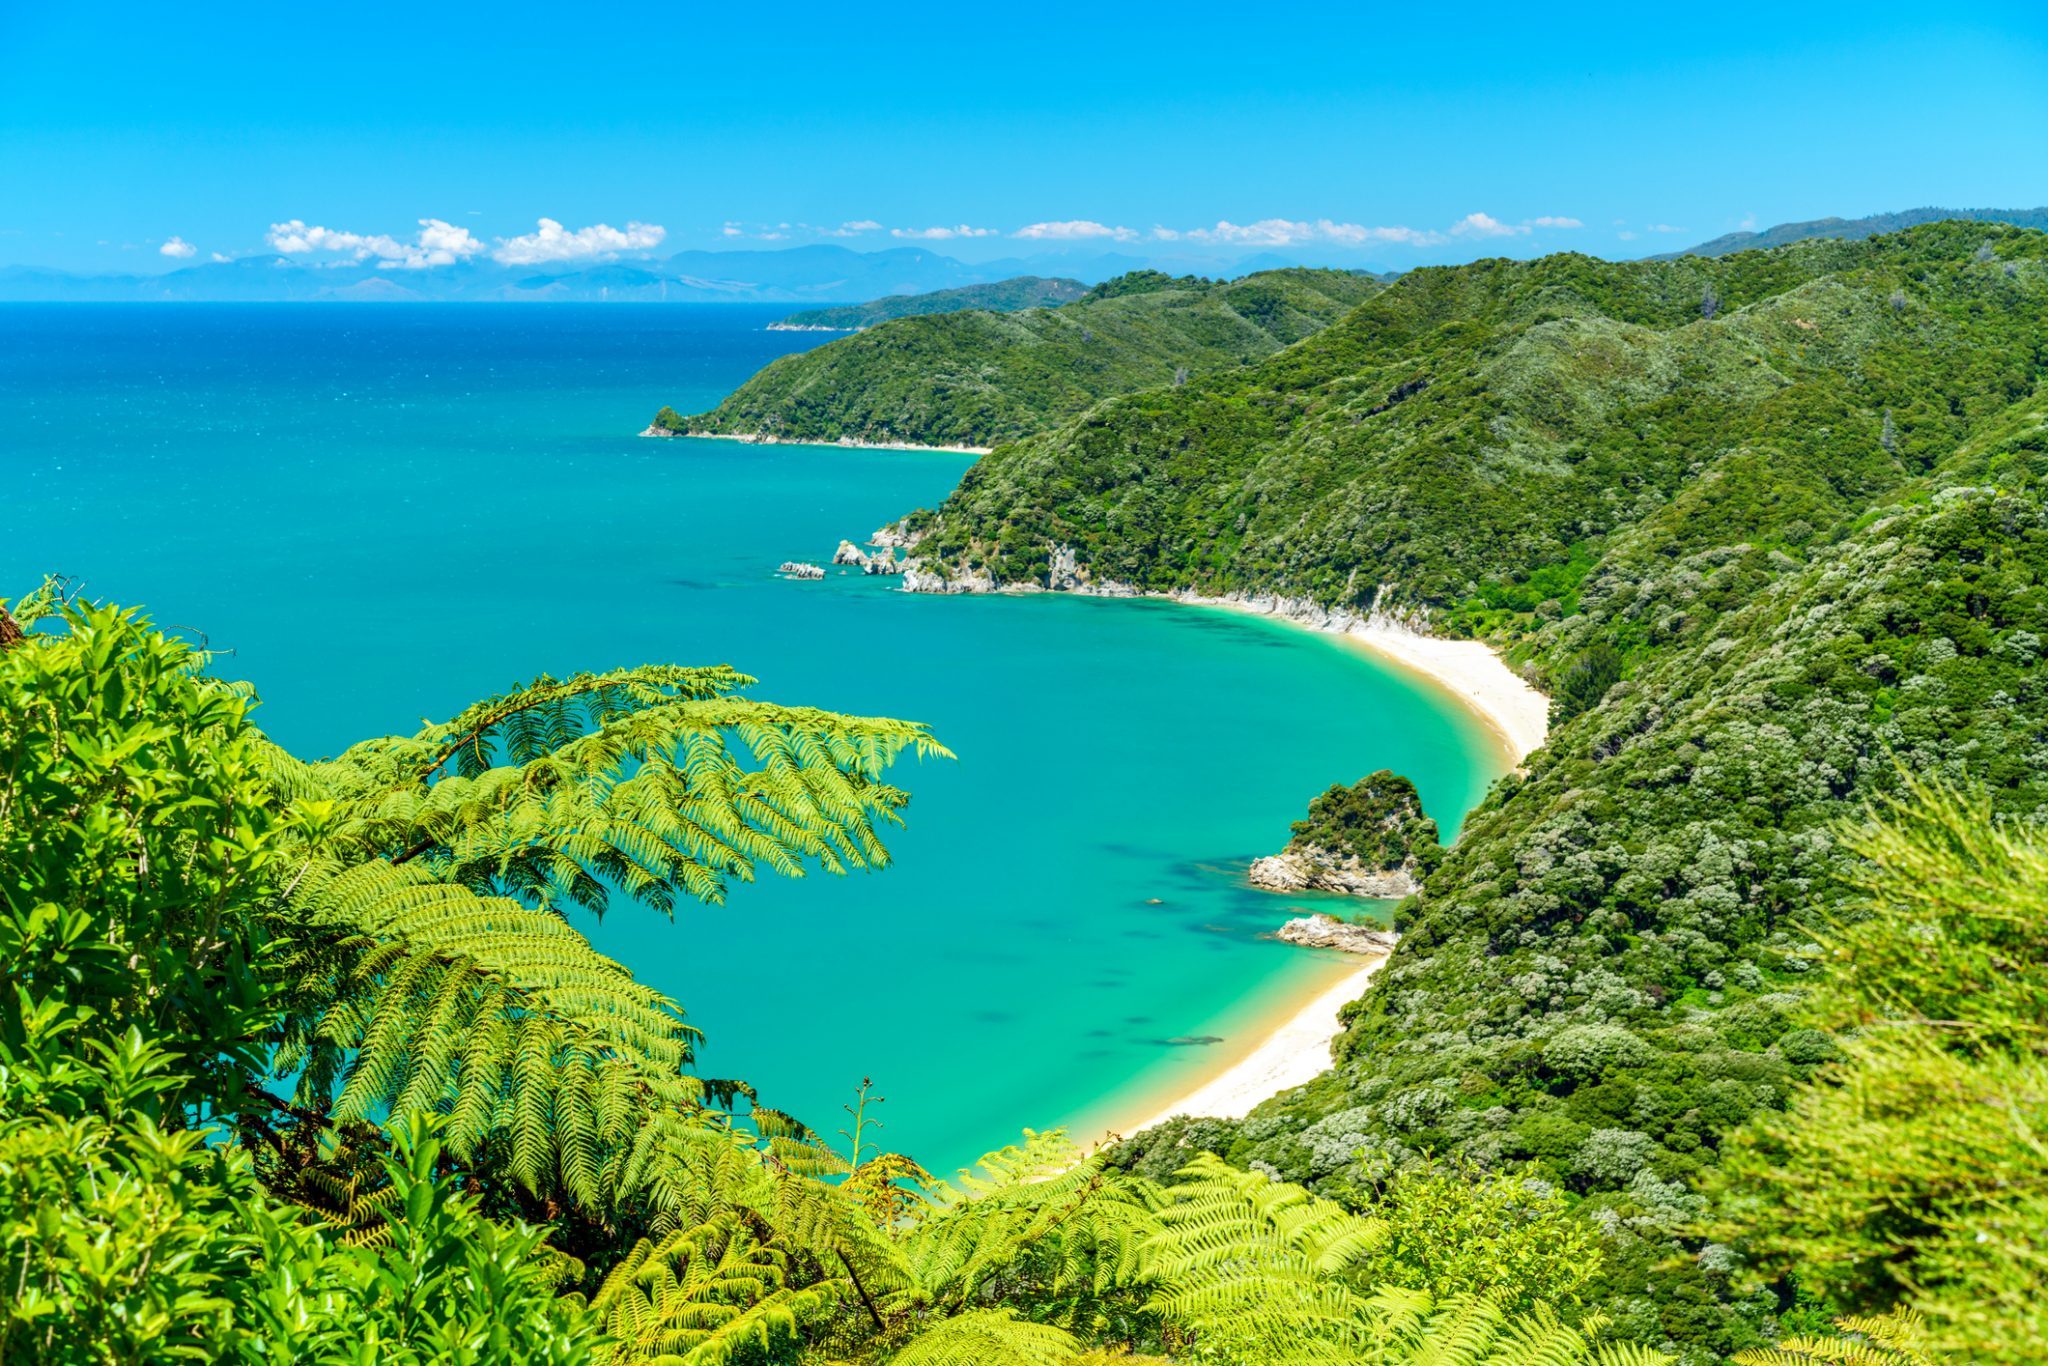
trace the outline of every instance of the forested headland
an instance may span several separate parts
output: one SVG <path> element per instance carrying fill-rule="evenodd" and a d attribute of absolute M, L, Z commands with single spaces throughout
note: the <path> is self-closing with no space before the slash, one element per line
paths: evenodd
<path fill-rule="evenodd" d="M 1046 429 L 1104 398 L 1154 386 L 1179 384 L 1268 356 L 1332 323 L 1380 286 L 1374 278 L 1336 270 L 1281 270 L 1224 283 L 1145 270 L 1106 281 L 1072 304 L 1007 313 L 969 310 L 902 318 L 772 363 L 707 414 L 657 416 L 656 423 L 671 430 L 801 440 L 984 446 Z"/>
<path fill-rule="evenodd" d="M 1089 287 L 1073 279 L 1024 276 L 999 281 L 907 295 L 893 295 L 863 303 L 798 311 L 780 320 L 778 327 L 859 330 L 898 318 L 964 311 L 1013 312 L 1031 308 L 1056 307 L 1085 297 Z"/>

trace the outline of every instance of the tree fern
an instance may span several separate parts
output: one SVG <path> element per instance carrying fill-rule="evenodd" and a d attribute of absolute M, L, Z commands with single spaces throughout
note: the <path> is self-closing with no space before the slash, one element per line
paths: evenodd
<path fill-rule="evenodd" d="M 276 753 L 279 787 L 287 796 L 331 800 L 336 806 L 322 827 L 322 853 L 341 862 L 374 857 L 429 866 L 442 876 L 481 891 L 514 893 L 540 906 L 575 905 L 603 911 L 614 889 L 670 913 L 681 900 L 722 901 L 731 879 L 751 880 L 761 868 L 799 876 L 809 862 L 836 872 L 887 864 L 878 828 L 896 821 L 906 795 L 881 781 L 882 771 L 907 748 L 922 756 L 947 754 L 918 724 L 770 705 L 729 694 L 754 681 L 728 669 L 643 668 L 557 681 L 545 678 L 408 737 L 387 737 L 354 746 L 336 759 L 305 765 Z"/>
<path fill-rule="evenodd" d="M 801 1288 L 790 1286 L 786 1254 L 761 1243 L 743 1219 L 727 1211 L 702 1224 L 675 1231 L 657 1241 L 641 1240 L 607 1275 L 589 1304 L 616 1343 L 608 1359 L 618 1366 L 638 1366 L 642 1363 L 677 1363 L 681 1366 L 722 1366 L 731 1360 L 752 1360 L 796 1339 L 804 1322 L 831 1306 L 839 1286 L 832 1280 Z"/>
<path fill-rule="evenodd" d="M 765 704 L 731 695 L 754 681 L 730 668 L 649 667 L 539 680 L 406 736 L 365 741 L 331 760 L 305 764 L 271 745 L 263 753 L 283 811 L 292 875 L 274 925 L 291 943 L 292 1006 L 275 1060 L 277 1074 L 295 1078 L 294 1107 L 335 1124 L 429 1112 L 447 1116 L 447 1148 L 464 1161 L 500 1161 L 534 1197 L 563 1198 L 599 1217 L 622 1196 L 657 1200 L 653 1228 L 685 1227 L 693 1198 L 677 1138 L 706 1096 L 687 1071 L 697 1036 L 674 1003 L 635 982 L 561 917 L 569 905 L 601 910 L 619 893 L 671 912 L 680 899 L 721 900 L 732 878 L 883 866 L 889 856 L 878 835 L 907 799 L 880 776 L 903 751 L 944 755 L 922 726 Z"/>
<path fill-rule="evenodd" d="M 948 1318 L 923 1332 L 892 1359 L 892 1366 L 1066 1366 L 1079 1356 L 1080 1345 L 1072 1336 L 1058 1328 L 1019 1319 L 1011 1309 L 978 1310 Z"/>
<path fill-rule="evenodd" d="M 962 1172 L 959 1187 L 940 1185 L 934 1199 L 899 1239 L 921 1303 L 960 1309 L 988 1300 L 1028 1299 L 1035 1316 L 1079 1332 L 1103 1329 L 1114 1307 L 1107 1300 L 1115 1289 L 1137 1286 L 1142 1274 L 1140 1248 L 1159 1231 L 1157 1187 L 1107 1170 L 1100 1156 L 1083 1158 L 1060 1132 L 1027 1132 L 1025 1144 L 986 1155 L 978 1165 L 984 1175 Z"/>
<path fill-rule="evenodd" d="M 1594 1316 L 1572 1326 L 1541 1303 L 1525 1314 L 1512 1314 L 1487 1295 L 1434 1298 L 1425 1290 L 1368 1289 L 1356 1284 L 1358 1268 L 1385 1237 L 1384 1225 L 1293 1186 L 1230 1167 L 1205 1153 L 1182 1171 L 1188 1182 L 1168 1189 L 1158 1233 L 1142 1251 L 1154 1309 L 1195 1336 L 1201 1358 L 1243 1366 L 1508 1366 L 1662 1366 L 1668 1358 L 1638 1346 L 1597 1342 L 1605 1322 Z"/>

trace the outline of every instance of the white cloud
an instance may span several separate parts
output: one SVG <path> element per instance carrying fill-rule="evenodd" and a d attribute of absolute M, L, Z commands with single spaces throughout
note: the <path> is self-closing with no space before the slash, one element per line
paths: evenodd
<path fill-rule="evenodd" d="M 1738 225 L 1739 231 L 1752 232 L 1757 230 L 1758 224 L 1757 216 L 1754 212 L 1746 213 Z"/>
<path fill-rule="evenodd" d="M 963 224 L 955 227 L 937 226 L 920 229 L 894 228 L 889 230 L 892 237 L 901 239 L 924 240 L 946 240 L 956 238 L 977 238 L 997 235 L 997 229 L 973 227 Z"/>
<path fill-rule="evenodd" d="M 211 260 L 216 263 L 226 263 L 232 261 L 234 258 L 227 254 L 219 252 L 213 252 L 211 255 Z"/>
<path fill-rule="evenodd" d="M 527 265 L 615 256 L 620 252 L 652 249 L 663 241 L 667 233 L 663 226 L 630 221 L 623 230 L 601 223 L 570 231 L 556 220 L 540 218 L 535 233 L 500 240 L 491 254 L 495 260 L 508 265 Z"/>
<path fill-rule="evenodd" d="M 179 259 L 189 258 L 196 254 L 198 249 L 175 234 L 159 247 L 160 254 L 164 256 Z"/>
<path fill-rule="evenodd" d="M 1303 221 L 1271 218 L 1241 225 L 1223 219 L 1214 226 L 1175 233 L 1166 229 L 1155 229 L 1154 235 L 1164 240 L 1187 240 L 1230 245 L 1280 247 L 1320 242 L 1356 246 L 1372 243 L 1391 243 L 1415 246 L 1429 245 L 1442 241 L 1441 234 L 1402 226 L 1368 226 L 1326 219 Z"/>
<path fill-rule="evenodd" d="M 1527 225 L 1534 228 L 1573 229 L 1584 228 L 1583 222 L 1575 218 L 1563 216 L 1540 216 L 1526 221 Z"/>
<path fill-rule="evenodd" d="M 840 237 L 851 237 L 882 230 L 883 224 L 873 220 L 853 220 L 841 223 L 837 228 L 829 230 L 829 235 Z"/>
<path fill-rule="evenodd" d="M 1450 228 L 1452 236 L 1493 238 L 1518 235 L 1530 231 L 1527 226 L 1504 223 L 1483 212 L 1476 212 L 1466 215 Z"/>
<path fill-rule="evenodd" d="M 1139 236 L 1133 229 L 1120 226 L 1114 227 L 1090 220 L 1069 220 L 1034 223 L 1016 231 L 1012 236 L 1020 239 L 1069 241 L 1107 238 L 1119 241 L 1130 241 Z"/>
<path fill-rule="evenodd" d="M 270 225 L 266 240 L 273 249 L 288 255 L 331 253 L 359 262 L 375 258 L 380 269 L 420 269 L 453 264 L 484 251 L 484 244 L 465 229 L 435 218 L 417 219 L 421 230 L 413 241 L 405 242 L 384 234 L 362 234 L 309 225 L 298 219 Z"/>
<path fill-rule="evenodd" d="M 1638 234 L 1633 231 L 1624 229 L 1617 233 L 1618 238 L 1623 241 L 1631 241 L 1636 240 Z"/>
<path fill-rule="evenodd" d="M 745 235 L 744 227 L 739 221 L 726 221 L 721 228 L 721 235 L 727 238 L 737 238 Z"/>
<path fill-rule="evenodd" d="M 1654 223 L 1649 225 L 1647 230 L 1656 233 L 1680 233 L 1686 231 L 1684 227 L 1662 223 Z"/>

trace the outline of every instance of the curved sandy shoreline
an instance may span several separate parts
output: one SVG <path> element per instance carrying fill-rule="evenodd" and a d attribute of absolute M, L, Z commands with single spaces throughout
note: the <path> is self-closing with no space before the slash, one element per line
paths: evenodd
<path fill-rule="evenodd" d="M 1274 598 L 1207 597 L 1183 592 L 1160 595 L 1181 603 L 1272 617 L 1317 633 L 1338 635 L 1377 657 L 1419 675 L 1449 695 L 1499 740 L 1512 767 L 1519 767 L 1547 738 L 1550 699 L 1513 671 L 1492 648 L 1480 641 L 1428 636 L 1381 617 L 1365 619 L 1332 615 L 1304 603 Z"/>
<path fill-rule="evenodd" d="M 1475 717 L 1499 740 L 1512 768 L 1520 765 L 1548 736 L 1548 699 L 1519 676 L 1485 643 L 1431 638 L 1383 621 L 1315 619 L 1271 599 L 1216 599 L 1176 593 L 1177 602 L 1277 617 L 1307 629 L 1344 636 L 1375 656 L 1429 680 Z M 1343 1030 L 1338 1015 L 1343 1006 L 1362 995 L 1387 958 L 1361 956 L 1361 965 L 1338 983 L 1323 990 L 1264 1038 L 1249 1055 L 1134 1123 L 1110 1126 L 1113 1133 L 1128 1137 L 1178 1115 L 1240 1119 L 1267 1098 L 1309 1082 L 1330 1066 L 1329 1047 Z"/>

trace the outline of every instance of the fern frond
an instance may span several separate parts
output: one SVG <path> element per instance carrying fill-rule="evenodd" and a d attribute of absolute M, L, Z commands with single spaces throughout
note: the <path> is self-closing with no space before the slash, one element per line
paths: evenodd
<path fill-rule="evenodd" d="M 1057 1328 L 1018 1319 L 1012 1309 L 976 1310 L 949 1318 L 924 1331 L 893 1358 L 894 1366 L 1066 1366 L 1078 1357 L 1081 1345 L 1069 1334 Z"/>
<path fill-rule="evenodd" d="M 1875 1316 L 1848 1316 L 1834 1320 L 1844 1335 L 1835 1337 L 1797 1336 L 1785 1339 L 1771 1347 L 1740 1352 L 1732 1359 L 1739 1366 L 1940 1366 L 1941 1358 L 1932 1353 L 1926 1319 L 1910 1310 Z"/>
<path fill-rule="evenodd" d="M 880 779 L 901 753 L 950 757 L 922 725 L 754 702 L 729 693 L 753 681 L 729 670 L 654 667 L 535 683 L 410 737 L 386 737 L 356 745 L 336 759 L 309 766 L 273 749 L 274 783 L 287 800 L 331 803 L 318 831 L 317 852 L 341 864 L 377 858 L 428 865 L 444 878 L 483 893 L 511 893 L 542 907 L 579 906 L 602 912 L 615 888 L 668 914 L 680 900 L 721 901 L 731 880 L 751 881 L 762 869 L 799 877 L 810 863 L 834 872 L 884 867 L 889 857 L 879 831 L 897 821 L 907 796 Z"/>
<path fill-rule="evenodd" d="M 488 898 L 436 880 L 429 870 L 375 862 L 344 870 L 308 869 L 279 928 L 292 942 L 297 1006 L 288 1016 L 276 1064 L 281 1075 L 298 1074 L 298 1103 L 327 1111 L 333 1121 L 389 1121 L 413 1113 L 446 1114 L 449 1152 L 468 1160 L 492 1143 L 506 1144 L 517 1179 L 536 1192 L 560 1191 L 587 1209 L 601 1210 L 615 1194 L 603 1175 L 626 1152 L 651 1111 L 688 1112 L 700 1103 L 701 1087 L 686 1072 L 697 1036 L 671 1001 L 641 984 L 558 918 L 505 898 Z"/>
<path fill-rule="evenodd" d="M 743 1221 L 728 1212 L 709 1221 L 674 1231 L 657 1241 L 642 1240 L 610 1272 L 588 1304 L 616 1343 L 609 1360 L 619 1366 L 658 1362 L 681 1362 L 693 1366 L 723 1366 L 730 1361 L 759 1359 L 796 1340 L 804 1322 L 831 1306 L 843 1284 L 832 1280 L 801 1288 L 790 1286 L 785 1254 L 761 1243 Z"/>

